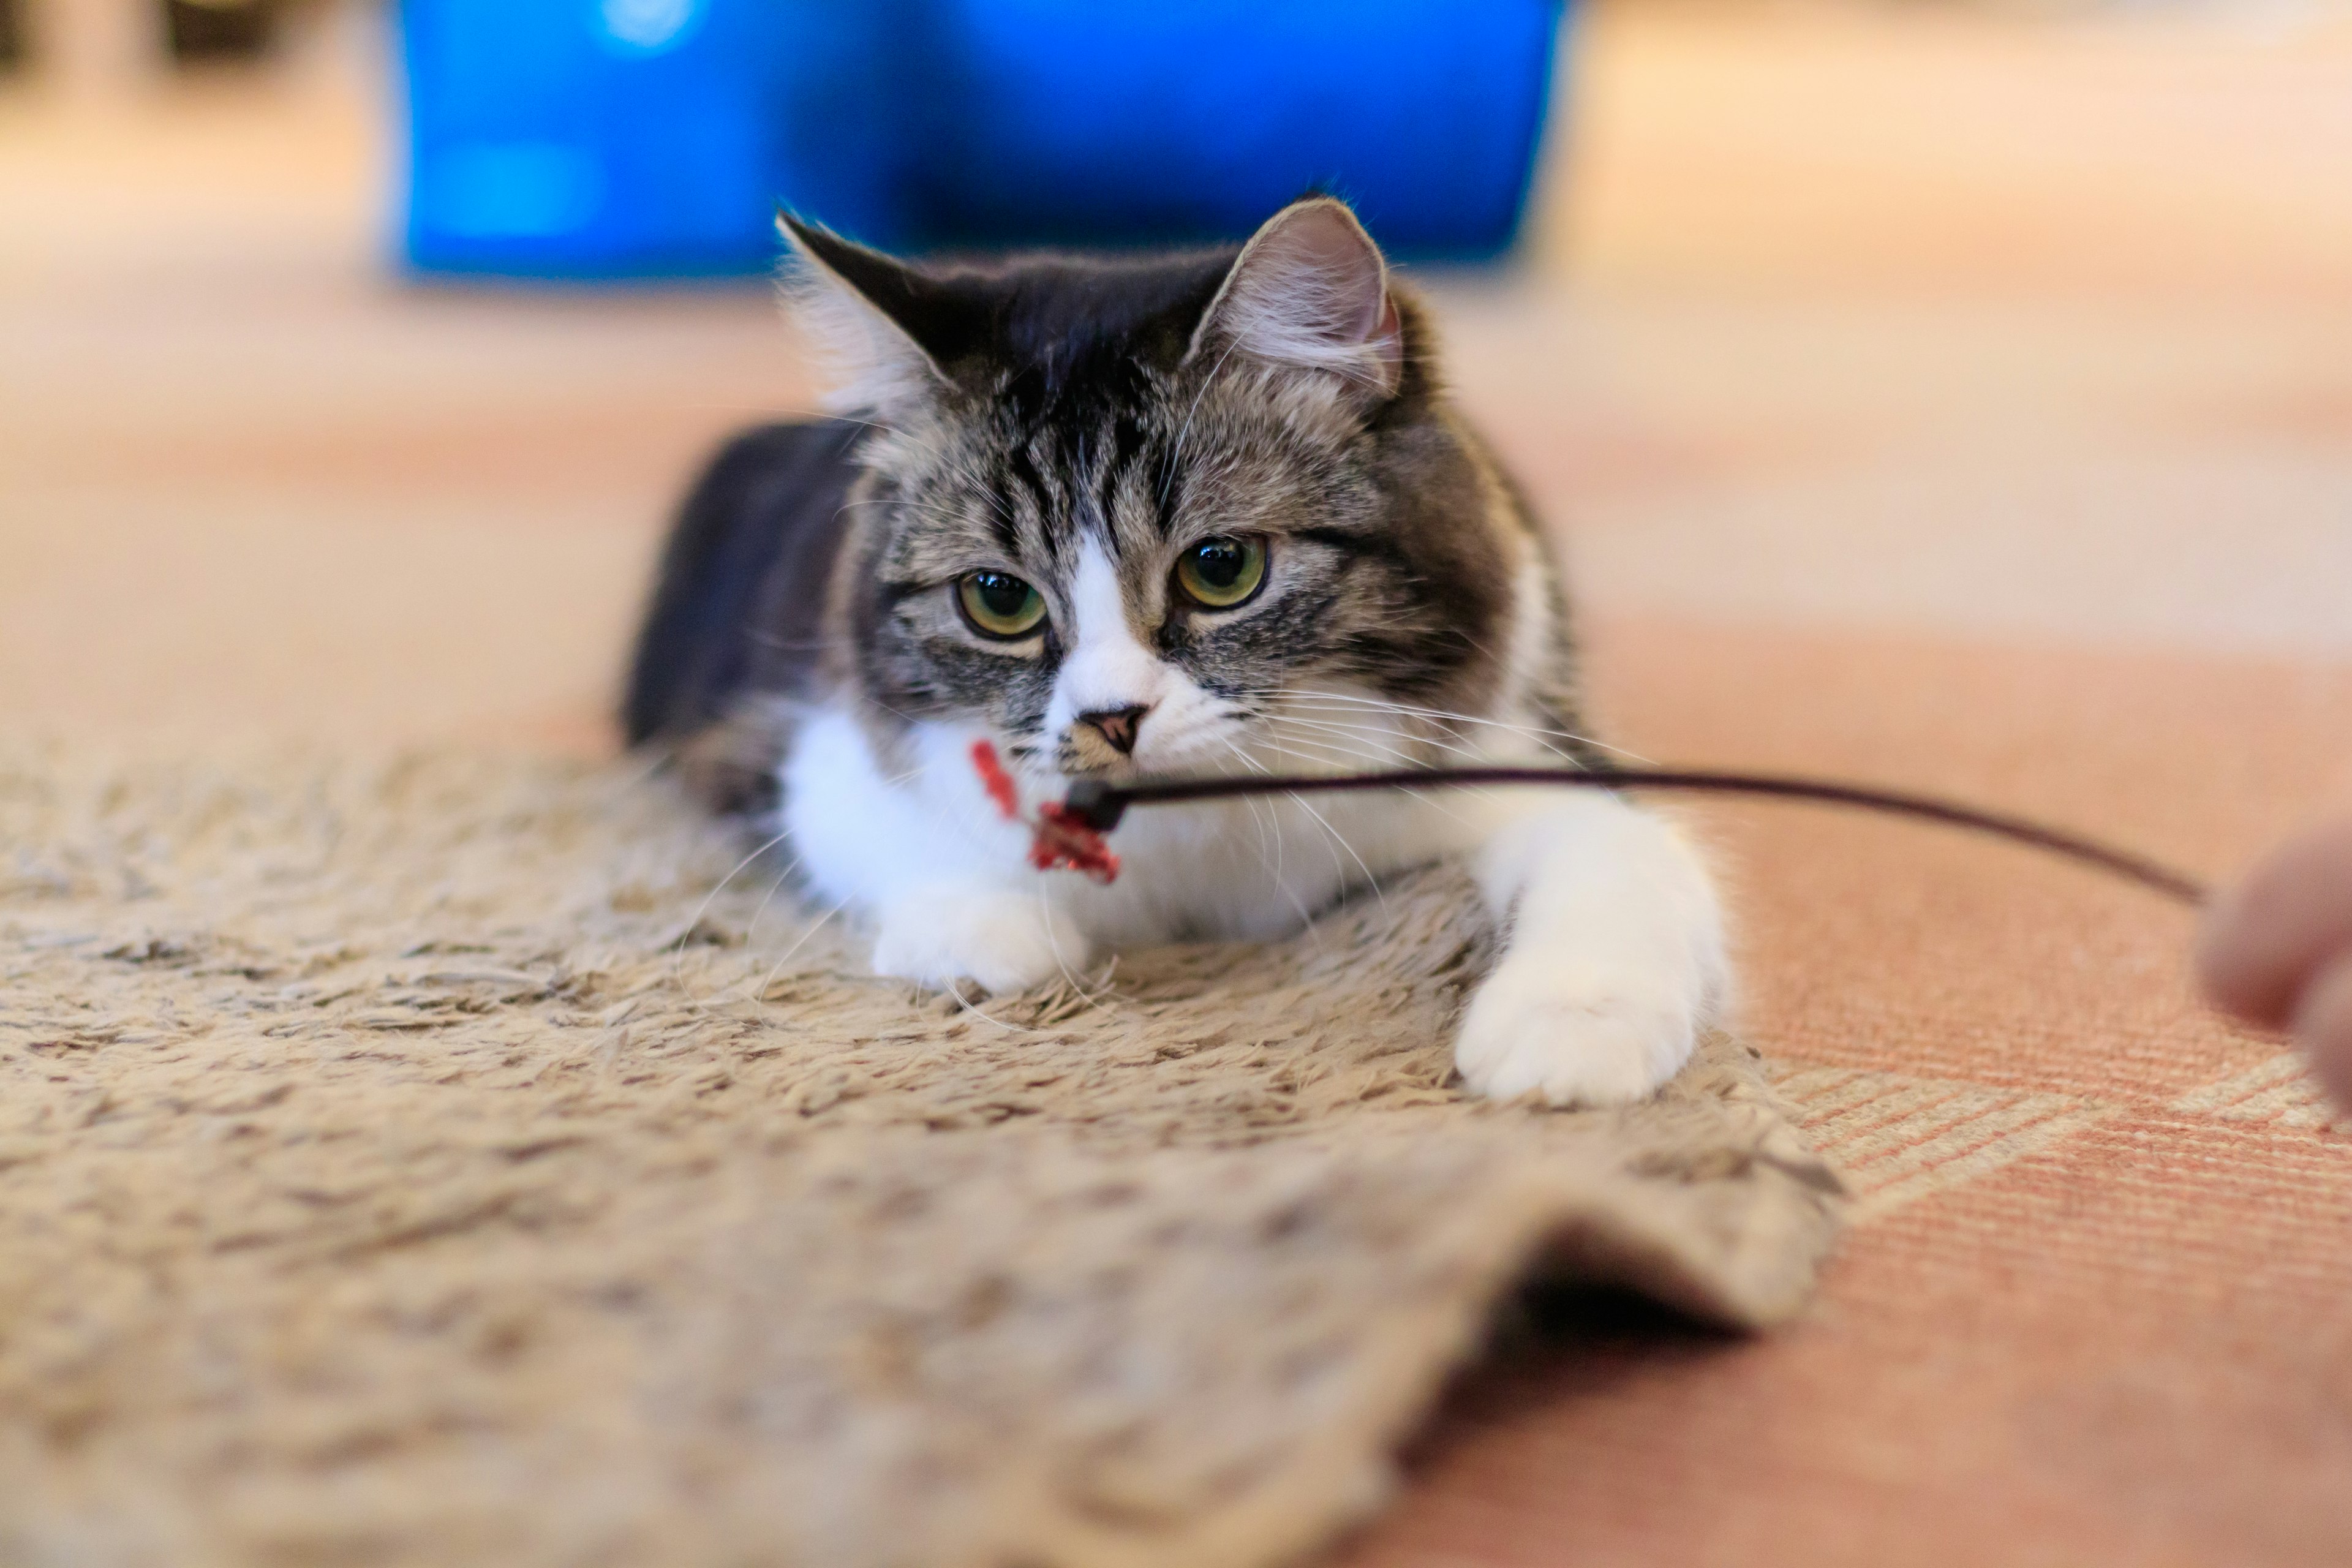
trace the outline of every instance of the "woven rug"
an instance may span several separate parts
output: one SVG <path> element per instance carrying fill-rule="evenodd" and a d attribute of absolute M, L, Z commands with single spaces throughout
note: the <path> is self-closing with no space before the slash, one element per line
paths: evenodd
<path fill-rule="evenodd" d="M 1393 1455 L 1515 1284 L 1540 1273 L 1621 1283 L 1715 1323 L 1760 1327 L 1798 1310 L 1837 1226 L 1838 1182 L 1790 1131 L 1747 1048 L 1717 1038 L 1654 1105 L 1570 1115 L 1468 1102 L 1450 1089 L 1444 1039 L 1489 943 L 1463 879 L 1438 869 L 1341 908 L 1286 946 L 1150 952 L 1025 997 L 964 1005 L 861 974 L 853 940 L 794 909 L 774 867 L 652 781 L 479 754 L 210 766 L 111 764 L 24 752 L 0 761 L 0 1552 L 13 1563 L 1262 1564 L 1296 1558 L 1381 1502 Z"/>

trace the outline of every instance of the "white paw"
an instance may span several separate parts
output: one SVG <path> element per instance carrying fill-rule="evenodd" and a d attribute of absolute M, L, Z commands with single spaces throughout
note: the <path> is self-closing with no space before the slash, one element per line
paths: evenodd
<path fill-rule="evenodd" d="M 1551 1106 L 1608 1107 L 1633 1103 L 1650 1096 L 1688 1060 L 1694 1047 L 1700 998 L 1665 976 L 1603 973 L 1524 954 L 1506 958 L 1481 986 L 1464 1016 L 1455 1045 L 1455 1065 L 1472 1093 L 1506 1100 L 1534 1091 Z"/>
<path fill-rule="evenodd" d="M 877 973 L 911 980 L 935 989 L 962 989 L 973 984 L 993 994 L 1017 993 L 1060 974 L 1078 973 L 1091 959 L 1090 944 L 1036 896 L 962 889 L 929 889 L 897 901 L 883 910 L 873 962 Z"/>

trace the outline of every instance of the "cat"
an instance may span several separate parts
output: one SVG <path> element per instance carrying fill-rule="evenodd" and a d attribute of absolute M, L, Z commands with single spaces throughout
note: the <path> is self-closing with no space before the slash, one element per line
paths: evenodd
<path fill-rule="evenodd" d="M 1460 1020 L 1454 1060 L 1471 1092 L 1590 1108 L 1638 1101 L 1676 1072 L 1723 1005 L 1728 980 L 1719 903 L 1703 860 L 1669 825 L 1611 792 L 1548 790 L 1261 797 L 1132 812 L 1116 837 L 1125 870 L 1110 886 L 1027 867 L 1024 833 L 991 806 L 969 755 L 975 738 L 992 741 L 1034 803 L 1083 776 L 1318 771 L 1489 762 L 1607 768 L 1583 727 L 1559 569 L 1524 500 L 1444 394 L 1431 321 L 1344 203 L 1318 195 L 1286 206 L 1238 248 L 1125 258 L 1042 255 L 962 265 L 907 263 L 788 216 L 789 295 L 843 363 L 835 419 L 773 426 L 741 437 L 705 471 L 671 537 L 639 643 L 624 718 L 632 742 L 669 744 L 714 805 L 773 817 L 815 897 L 869 923 L 875 970 L 934 988 L 1004 994 L 1084 971 L 1117 948 L 1182 939 L 1275 940 L 1379 879 L 1452 855 L 1465 858 L 1505 938 Z"/>

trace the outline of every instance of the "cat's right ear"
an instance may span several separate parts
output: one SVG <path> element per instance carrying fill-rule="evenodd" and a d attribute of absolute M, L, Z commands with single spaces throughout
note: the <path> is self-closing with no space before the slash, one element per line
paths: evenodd
<path fill-rule="evenodd" d="M 792 253 L 782 281 L 788 309 L 833 365 L 834 384 L 824 401 L 832 412 L 870 415 L 887 423 L 950 386 L 947 366 L 970 349 L 968 316 L 945 285 L 905 263 L 786 213 L 779 213 L 779 228 Z"/>
<path fill-rule="evenodd" d="M 1347 205 L 1329 196 L 1313 196 L 1293 203 L 1266 222 L 1243 248 L 1195 331 L 1190 356 L 1216 355 L 1218 363 L 1235 351 L 1266 365 L 1332 377 L 1339 384 L 1384 398 L 1396 394 L 1402 376 L 1403 330 L 1381 252 Z"/>

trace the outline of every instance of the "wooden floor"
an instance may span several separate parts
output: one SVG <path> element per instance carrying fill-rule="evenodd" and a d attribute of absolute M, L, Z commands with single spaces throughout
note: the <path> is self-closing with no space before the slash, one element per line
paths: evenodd
<path fill-rule="evenodd" d="M 1585 24 L 1527 265 L 1507 279 L 1441 279 L 1460 387 L 1574 541 L 1585 601 L 1601 614 L 1645 610 L 2264 649 L 2352 649 L 2339 584 L 2352 577 L 2352 28 L 2245 28 L 2191 19 L 2042 26 L 1950 14 L 1720 10 L 1605 5 Z M 110 103 L 0 91 L 0 716 L 68 730 L 231 725 L 365 735 L 593 733 L 650 539 L 681 473 L 719 432 L 811 395 L 760 289 L 613 297 L 403 288 L 383 267 L 390 157 L 370 73 L 331 60 L 262 89 L 215 79 Z"/>
<path fill-rule="evenodd" d="M 1681 759 L 1845 770 L 2061 812 L 2219 868 L 2352 782 L 2352 26 L 2281 5 L 2049 22 L 1960 10 L 1604 4 L 1585 19 L 1527 258 L 1507 276 L 1433 278 L 1461 389 L 1570 542 L 1604 705 L 1632 743 Z M 415 289 L 383 265 L 389 153 L 372 70 L 344 50 L 260 83 L 209 79 L 100 100 L 0 89 L 0 728 L 93 740 L 253 735 L 373 745 L 436 738 L 600 752 L 620 648 L 665 510 L 694 458 L 730 426 L 810 401 L 794 347 L 759 289 L 596 294 Z M 1359 1564 L 1979 1563 L 1989 1523 L 2008 1561 L 2344 1562 L 2352 1543 L 2337 1460 L 2352 1461 L 2352 1355 L 2264 1338 L 2314 1302 L 2352 1300 L 2349 1186 L 2323 1150 L 2221 1188 L 2171 1188 L 2109 1117 L 2129 1085 L 2073 1079 L 2083 1041 L 2185 1075 L 2161 1103 L 2194 1102 L 2196 1074 L 2267 1070 L 2273 1053 L 2195 1021 L 2169 958 L 2178 926 L 2103 924 L 2096 902 L 2008 901 L 1958 854 L 1809 827 L 1758 835 L 1735 819 L 1723 832 L 1751 892 L 1751 1027 L 1796 1074 L 1874 1070 L 1899 1047 L 1927 1080 L 2072 1085 L 2069 1115 L 2118 1141 L 2078 1172 L 2032 1139 L 1987 1156 L 1858 1230 L 1813 1319 L 1780 1341 L 1735 1348 L 1590 1313 L 1468 1384 L 1422 1452 L 1402 1505 L 1351 1553 Z M 2203 1238 L 2195 1273 L 2166 1250 L 2199 1205 L 2284 1214 L 2311 1181 L 2305 1230 Z M 2265 1297 L 2255 1235 L 2297 1282 Z M 2084 1210 L 2137 1215 L 2103 1232 Z"/>

